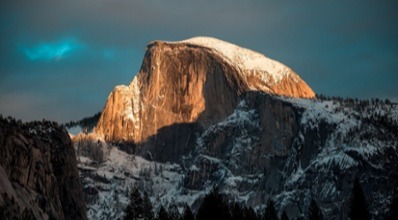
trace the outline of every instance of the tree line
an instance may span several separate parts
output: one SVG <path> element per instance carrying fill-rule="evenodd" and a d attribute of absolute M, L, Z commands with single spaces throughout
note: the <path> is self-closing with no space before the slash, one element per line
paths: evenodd
<path fill-rule="evenodd" d="M 203 199 L 195 215 L 189 205 L 185 204 L 183 211 L 180 213 L 176 205 L 172 204 L 167 208 L 160 206 L 156 214 L 154 213 L 152 204 L 147 193 L 140 194 L 138 188 L 134 187 L 130 195 L 130 201 L 125 211 L 124 220 L 131 220 L 141 219 L 148 220 L 235 220 L 288 220 L 289 218 L 287 213 L 284 209 L 279 216 L 278 212 L 275 208 L 275 204 L 273 200 L 268 200 L 266 207 L 262 212 L 255 212 L 252 207 L 243 206 L 236 202 L 229 203 L 216 188 L 210 191 Z M 349 203 L 347 219 L 356 220 L 368 220 L 372 219 L 366 199 L 358 178 L 356 178 L 352 189 Z M 319 207 L 316 201 L 312 198 L 306 217 L 301 216 L 297 217 L 291 216 L 291 219 L 304 220 L 304 219 L 313 220 L 321 220 L 326 219 L 323 212 Z M 389 220 L 398 219 L 398 190 L 395 190 L 390 206 L 390 210 L 387 216 Z"/>
<path fill-rule="evenodd" d="M 102 113 L 103 112 L 99 112 L 94 115 L 89 117 L 86 117 L 78 121 L 71 121 L 64 124 L 65 127 L 70 128 L 77 126 L 79 126 L 81 127 L 83 131 L 88 132 L 92 131 L 93 127 L 94 128 L 98 121 Z"/>

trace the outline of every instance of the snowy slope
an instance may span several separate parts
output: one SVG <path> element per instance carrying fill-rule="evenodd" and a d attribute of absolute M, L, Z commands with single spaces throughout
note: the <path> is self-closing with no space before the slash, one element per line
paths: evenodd
<path fill-rule="evenodd" d="M 173 202 L 181 208 L 185 202 L 196 209 L 201 199 L 213 186 L 218 186 L 223 194 L 227 194 L 228 199 L 262 210 L 268 198 L 274 199 L 278 212 L 286 210 L 290 218 L 300 216 L 306 217 L 309 204 L 312 198 L 316 199 L 326 216 L 331 219 L 347 213 L 347 206 L 353 180 L 357 176 L 363 185 L 374 219 L 383 219 L 388 207 L 392 190 L 397 183 L 398 175 L 395 169 L 398 165 L 398 105 L 393 103 L 341 100 L 315 100 L 272 97 L 269 105 L 274 107 L 278 105 L 294 109 L 298 126 L 290 149 L 276 149 L 261 153 L 261 163 L 254 167 L 249 163 L 252 156 L 258 154 L 264 132 L 275 132 L 267 130 L 262 121 L 263 108 L 257 103 L 266 94 L 261 94 L 253 99 L 244 98 L 231 115 L 224 120 L 208 127 L 202 133 L 196 134 L 197 140 L 190 153 L 184 156 L 180 164 L 159 163 L 146 160 L 138 156 L 129 155 L 113 146 L 109 148 L 106 161 L 100 165 L 85 157 L 79 157 L 79 166 L 88 200 L 89 214 L 90 219 L 106 219 L 110 217 L 121 217 L 123 208 L 127 205 L 128 192 L 134 184 L 149 194 L 156 209 L 161 204 L 165 206 Z M 276 128 L 283 127 L 281 120 Z M 279 146 L 280 142 L 275 142 L 275 146 Z"/>
<path fill-rule="evenodd" d="M 296 145 L 295 153 L 300 152 L 301 156 L 293 155 L 298 162 L 298 169 L 290 174 L 285 183 L 285 191 L 275 197 L 281 207 L 288 207 L 295 201 L 300 201 L 299 197 L 306 197 L 308 204 L 312 196 L 319 201 L 324 212 L 331 216 L 335 213 L 342 213 L 347 212 L 347 206 L 351 188 L 347 187 L 347 183 L 352 182 L 355 177 L 359 178 L 363 185 L 374 219 L 384 219 L 383 215 L 387 211 L 390 200 L 390 195 L 397 183 L 397 173 L 389 171 L 398 165 L 398 119 L 397 115 L 398 107 L 396 103 L 388 104 L 383 102 L 373 103 L 368 101 L 342 100 L 325 100 L 285 99 L 284 100 L 303 110 L 300 122 L 301 128 Z M 380 180 L 382 179 L 387 180 L 382 187 Z"/>
<path fill-rule="evenodd" d="M 185 192 L 182 187 L 183 174 L 179 165 L 175 164 L 164 164 L 148 161 L 138 156 L 130 155 L 120 150 L 115 146 L 109 146 L 110 150 L 105 162 L 99 165 L 90 158 L 82 156 L 78 157 L 79 166 L 78 166 L 84 187 L 86 201 L 88 208 L 88 219 L 115 219 L 123 217 L 124 210 L 129 201 L 129 195 L 134 185 L 137 186 L 141 192 L 147 192 L 154 206 L 155 211 L 162 205 L 167 206 L 172 203 L 176 204 L 181 208 L 185 203 L 192 205 L 198 197 L 203 197 L 207 191 L 197 191 Z"/>

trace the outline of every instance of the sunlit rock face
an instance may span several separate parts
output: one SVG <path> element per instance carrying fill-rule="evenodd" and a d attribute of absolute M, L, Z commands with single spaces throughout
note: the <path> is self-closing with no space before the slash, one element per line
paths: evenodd
<path fill-rule="evenodd" d="M 242 94 L 249 91 L 261 91 L 271 94 L 293 97 L 310 98 L 316 96 L 307 84 L 294 72 L 286 66 L 263 55 L 214 38 L 198 37 L 178 42 L 168 42 L 156 41 L 149 44 L 140 70 L 129 86 L 117 86 L 109 96 L 101 117 L 94 132 L 108 141 L 130 141 L 141 143 L 156 140 L 158 136 L 167 136 L 169 126 L 177 126 L 181 124 L 194 124 L 194 128 L 191 133 L 202 127 L 206 127 L 225 118 L 232 113 L 239 101 Z M 183 144 L 177 136 L 175 140 L 167 140 L 177 145 Z"/>

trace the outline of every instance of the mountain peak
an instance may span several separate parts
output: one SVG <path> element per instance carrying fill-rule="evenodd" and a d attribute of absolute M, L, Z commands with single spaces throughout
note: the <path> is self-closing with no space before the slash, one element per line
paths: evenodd
<path fill-rule="evenodd" d="M 288 67 L 261 54 L 215 38 L 205 37 L 197 37 L 176 42 L 154 41 L 149 44 L 140 70 L 128 87 L 124 86 L 116 87 L 109 97 L 104 110 L 95 130 L 107 140 L 127 140 L 137 142 L 142 142 L 153 136 L 158 134 L 158 130 L 172 125 L 184 123 L 196 123 L 201 126 L 207 126 L 221 120 L 230 115 L 237 105 L 242 94 L 251 91 L 259 91 L 277 95 L 302 98 L 313 98 L 315 95 L 311 88 L 293 71 Z"/>
<path fill-rule="evenodd" d="M 224 59 L 224 61 L 235 67 L 238 71 L 241 78 L 246 81 L 249 90 L 256 91 L 262 91 L 273 94 L 292 97 L 311 98 L 315 97 L 315 94 L 309 86 L 289 67 L 258 52 L 245 48 L 239 46 L 213 37 L 199 36 L 180 41 L 155 41 L 150 43 L 149 45 L 153 45 L 157 42 L 170 45 L 187 45 L 205 48 L 210 50 Z"/>

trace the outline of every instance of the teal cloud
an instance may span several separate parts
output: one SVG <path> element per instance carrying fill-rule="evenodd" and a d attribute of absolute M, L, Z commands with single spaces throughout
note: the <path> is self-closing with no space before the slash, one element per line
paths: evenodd
<path fill-rule="evenodd" d="M 78 39 L 74 38 L 66 38 L 51 42 L 42 42 L 37 44 L 30 47 L 23 48 L 22 50 L 25 55 L 29 60 L 34 61 L 57 61 L 62 59 L 66 57 L 76 51 L 80 49 L 84 48 L 84 44 L 79 41 Z"/>

